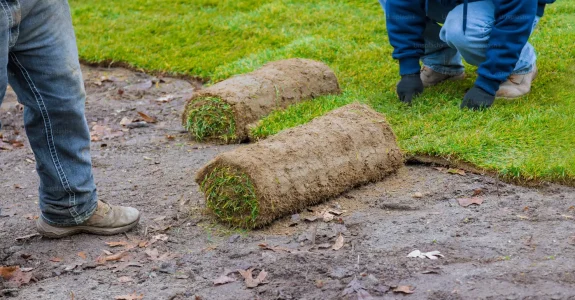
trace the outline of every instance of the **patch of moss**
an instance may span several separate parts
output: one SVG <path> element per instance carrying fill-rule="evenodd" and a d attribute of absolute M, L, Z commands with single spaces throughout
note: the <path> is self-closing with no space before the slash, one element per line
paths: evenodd
<path fill-rule="evenodd" d="M 254 228 L 256 225 L 256 220 L 259 214 L 259 207 L 253 183 L 246 174 L 230 167 L 217 167 L 201 182 L 200 187 L 202 191 L 206 196 L 206 205 L 220 220 L 234 227 L 245 228 Z"/>
<path fill-rule="evenodd" d="M 231 105 L 216 97 L 204 97 L 196 99 L 191 105 L 191 108 L 188 113 L 186 128 L 198 141 L 202 141 L 210 139 L 217 139 L 227 143 L 236 139 L 236 129 L 235 122 Z"/>

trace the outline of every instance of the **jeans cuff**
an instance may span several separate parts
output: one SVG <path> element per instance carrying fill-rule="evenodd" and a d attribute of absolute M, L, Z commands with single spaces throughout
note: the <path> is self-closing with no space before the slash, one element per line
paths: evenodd
<path fill-rule="evenodd" d="M 58 220 L 56 221 L 48 219 L 44 214 L 41 214 L 41 218 L 47 223 L 50 225 L 60 227 L 67 227 L 76 226 L 80 225 L 88 220 L 95 212 L 98 206 L 97 201 L 95 201 L 93 207 L 92 207 L 84 213 L 77 217 L 77 218 L 62 220 Z"/>
<path fill-rule="evenodd" d="M 511 73 L 511 75 L 524 75 L 532 72 L 534 68 L 534 66 L 533 64 L 525 68 L 519 69 L 521 70 L 516 70 Z"/>
<path fill-rule="evenodd" d="M 455 76 L 460 75 L 464 72 L 464 68 L 459 66 L 454 67 L 442 65 L 425 65 L 425 67 L 427 67 L 438 73 L 451 76 Z"/>

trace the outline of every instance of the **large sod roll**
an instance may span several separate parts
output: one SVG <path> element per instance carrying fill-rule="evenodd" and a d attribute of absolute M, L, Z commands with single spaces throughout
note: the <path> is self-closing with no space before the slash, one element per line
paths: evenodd
<path fill-rule="evenodd" d="M 249 131 L 248 125 L 252 124 L 276 109 L 283 109 L 290 105 L 306 99 L 311 99 L 321 95 L 336 94 L 340 92 L 338 81 L 333 71 L 326 65 L 320 62 L 306 59 L 289 59 L 270 63 L 253 72 L 233 77 L 201 90 L 188 100 L 182 118 L 184 127 L 198 140 L 215 140 L 227 143 L 239 142 L 247 140 Z"/>
<path fill-rule="evenodd" d="M 218 155 L 197 173 L 196 181 L 205 195 L 208 209 L 214 213 L 218 219 L 235 227 L 254 228 L 263 226 L 282 216 L 294 213 L 308 206 L 317 204 L 362 184 L 378 181 L 399 168 L 403 163 L 403 156 L 397 145 L 395 135 L 383 116 L 367 106 L 359 104 L 351 104 L 335 110 L 307 124 L 283 131 L 268 139 Z"/>

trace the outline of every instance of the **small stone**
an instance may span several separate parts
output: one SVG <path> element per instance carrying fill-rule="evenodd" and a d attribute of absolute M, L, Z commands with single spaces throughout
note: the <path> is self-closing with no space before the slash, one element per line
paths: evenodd
<path fill-rule="evenodd" d="M 423 194 L 421 192 L 417 192 L 415 193 L 414 193 L 413 197 L 416 198 L 423 198 Z"/>
<path fill-rule="evenodd" d="M 230 236 L 230 238 L 228 240 L 229 243 L 234 243 L 238 241 L 241 237 L 239 234 L 237 234 Z"/>
<path fill-rule="evenodd" d="M 333 269 L 332 269 L 328 276 L 331 278 L 336 279 L 342 279 L 348 277 L 349 277 L 353 274 L 348 270 L 344 268 L 338 267 Z"/>
<path fill-rule="evenodd" d="M 164 273 L 170 274 L 174 274 L 176 273 L 176 269 L 174 265 L 172 263 L 166 262 L 161 264 L 159 272 Z"/>

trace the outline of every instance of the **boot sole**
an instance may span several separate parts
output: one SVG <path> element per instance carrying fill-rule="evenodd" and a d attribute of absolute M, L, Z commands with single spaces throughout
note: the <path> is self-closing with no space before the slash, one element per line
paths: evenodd
<path fill-rule="evenodd" d="M 36 220 L 37 230 L 43 237 L 56 239 L 70 236 L 78 234 L 83 233 L 106 236 L 119 234 L 130 230 L 139 224 L 140 216 L 135 221 L 127 225 L 121 227 L 111 228 L 101 228 L 89 226 L 58 227 L 53 226 L 47 223 L 40 219 Z"/>

